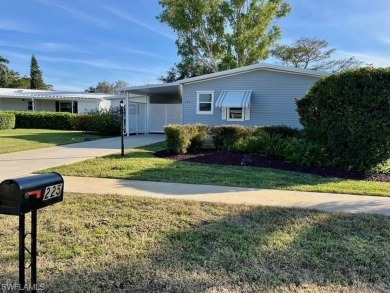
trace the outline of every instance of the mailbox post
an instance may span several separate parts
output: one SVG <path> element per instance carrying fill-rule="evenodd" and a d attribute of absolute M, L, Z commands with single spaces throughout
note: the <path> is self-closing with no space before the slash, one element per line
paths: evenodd
<path fill-rule="evenodd" d="M 53 172 L 47 174 L 10 179 L 3 181 L 0 185 L 0 214 L 13 215 L 19 216 L 19 292 L 25 292 L 26 283 L 25 280 L 25 251 L 29 252 L 31 256 L 31 286 L 32 292 L 36 292 L 37 286 L 37 265 L 36 261 L 37 253 L 37 210 L 54 204 L 63 201 L 64 182 L 61 175 Z M 31 212 L 31 246 L 29 251 L 25 245 L 25 239 L 27 235 L 25 229 L 25 214 Z"/>

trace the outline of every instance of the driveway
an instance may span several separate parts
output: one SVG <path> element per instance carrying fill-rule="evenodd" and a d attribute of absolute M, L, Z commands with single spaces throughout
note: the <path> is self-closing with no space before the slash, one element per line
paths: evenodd
<path fill-rule="evenodd" d="M 53 167 L 81 161 L 88 159 L 107 155 L 111 154 L 120 153 L 121 142 L 119 137 L 111 138 L 53 147 L 18 152 L 5 154 L 0 154 L 0 182 L 6 179 L 28 175 L 36 171 Z M 165 140 L 165 135 L 159 134 L 142 135 L 125 137 L 125 149 L 129 149 L 158 142 Z"/>

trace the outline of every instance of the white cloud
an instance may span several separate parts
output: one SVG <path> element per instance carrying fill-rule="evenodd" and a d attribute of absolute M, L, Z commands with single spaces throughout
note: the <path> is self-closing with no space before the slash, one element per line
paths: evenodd
<path fill-rule="evenodd" d="M 9 30 L 24 33 L 33 33 L 34 31 L 31 26 L 26 24 L 14 21 L 9 21 L 2 19 L 0 19 L 0 30 Z"/>
<path fill-rule="evenodd" d="M 112 26 L 109 22 L 105 21 L 102 19 L 94 17 L 89 14 L 72 8 L 55 2 L 52 0 L 36 0 L 40 3 L 47 6 L 52 6 L 63 10 L 68 12 L 69 13 L 74 17 L 82 21 L 96 25 L 106 28 L 111 28 Z"/>
<path fill-rule="evenodd" d="M 30 50 L 33 52 L 41 51 L 42 52 L 68 52 L 85 53 L 89 53 L 90 51 L 83 49 L 82 49 L 77 46 L 70 44 L 66 43 L 50 42 L 37 43 L 33 42 L 29 43 L 25 42 L 21 42 L 9 41 L 5 42 L 0 40 L 0 46 L 4 47 L 17 48 L 21 49 Z"/>
<path fill-rule="evenodd" d="M 57 62 L 66 63 L 83 64 L 92 67 L 109 70 L 113 70 L 124 71 L 153 74 L 162 70 L 159 68 L 145 68 L 145 66 L 139 66 L 141 67 L 127 65 L 125 62 L 116 62 L 106 59 L 75 59 L 56 57 L 43 56 L 39 56 L 39 60 L 50 62 L 59 63 Z"/>
<path fill-rule="evenodd" d="M 136 25 L 144 28 L 154 33 L 172 40 L 176 40 L 176 36 L 172 34 L 162 31 L 161 28 L 157 28 L 153 27 L 150 25 L 140 21 L 134 18 L 127 13 L 124 12 L 108 6 L 102 6 L 104 9 L 117 16 L 127 21 Z"/>

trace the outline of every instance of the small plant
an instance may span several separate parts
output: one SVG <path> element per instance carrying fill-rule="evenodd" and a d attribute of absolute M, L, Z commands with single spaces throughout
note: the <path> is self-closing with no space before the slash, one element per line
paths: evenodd
<path fill-rule="evenodd" d="M 283 125 L 279 125 L 277 126 L 267 126 L 261 127 L 261 130 L 271 135 L 278 135 L 283 138 L 294 137 L 298 137 L 301 135 L 301 131 L 296 128 L 292 128 L 288 126 Z"/>
<path fill-rule="evenodd" d="M 228 125 L 226 126 L 219 126 L 210 128 L 210 132 L 214 145 L 216 149 L 232 150 L 235 148 L 235 144 L 241 139 L 244 139 L 252 135 L 255 129 L 247 127 L 236 125 Z"/>
<path fill-rule="evenodd" d="M 286 160 L 302 165 L 311 166 L 327 166 L 332 165 L 332 161 L 328 152 L 324 146 L 319 144 L 302 140 L 295 138 L 289 138 L 284 141 L 283 152 L 282 150 L 283 156 Z"/>
<path fill-rule="evenodd" d="M 240 151 L 246 152 L 257 153 L 264 156 L 268 156 L 278 158 L 282 158 L 282 153 L 284 142 L 284 138 L 277 134 L 269 134 L 265 132 L 259 132 L 256 136 L 252 136 L 245 138 L 241 140 L 235 144 L 235 150 Z"/>

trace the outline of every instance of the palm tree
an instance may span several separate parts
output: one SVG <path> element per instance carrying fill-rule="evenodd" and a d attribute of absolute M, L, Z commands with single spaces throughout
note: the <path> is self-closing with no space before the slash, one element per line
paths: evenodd
<path fill-rule="evenodd" d="M 2 80 L 6 79 L 8 71 L 9 71 L 7 65 L 5 65 L 9 63 L 9 60 L 5 58 L 0 55 L 0 80 Z"/>

